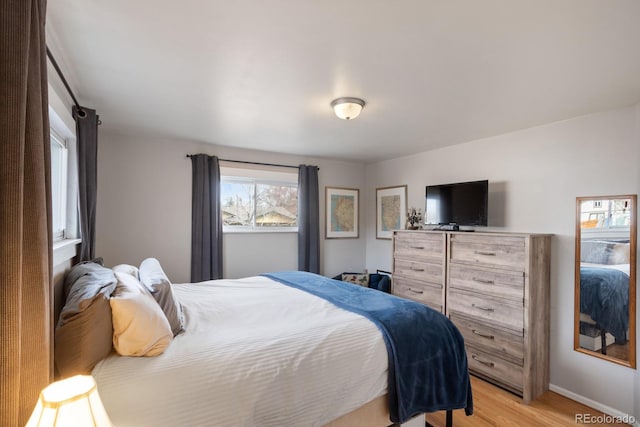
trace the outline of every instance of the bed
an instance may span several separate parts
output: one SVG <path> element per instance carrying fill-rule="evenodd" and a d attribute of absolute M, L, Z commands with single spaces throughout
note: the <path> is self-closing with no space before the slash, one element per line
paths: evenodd
<path fill-rule="evenodd" d="M 588 342 L 588 337 L 599 336 L 601 341 L 599 350 L 605 355 L 607 346 L 610 342 L 607 337 L 619 344 L 626 344 L 629 325 L 629 280 L 630 266 L 628 258 L 629 248 L 629 243 L 625 241 L 591 240 L 586 240 L 581 245 L 580 284 L 580 306 L 581 334 L 584 342 Z"/>
<path fill-rule="evenodd" d="M 189 284 L 172 284 L 171 288 L 182 308 L 184 331 L 175 336 L 162 354 L 152 357 L 123 357 L 114 352 L 98 362 L 92 371 L 107 412 L 116 426 L 209 425 L 240 426 L 387 426 L 393 422 L 404 423 L 425 412 L 463 408 L 471 415 L 473 407 L 463 339 L 446 317 L 424 306 L 373 290 L 303 272 L 282 272 L 235 280 L 220 280 Z"/>
<path fill-rule="evenodd" d="M 613 336 L 618 344 L 624 344 L 627 340 L 627 333 L 629 326 L 629 265 L 612 266 L 583 263 L 580 269 L 580 312 L 589 318 L 582 317 L 583 322 L 591 320 L 596 327 Z M 606 345 L 601 349 L 606 352 Z"/>

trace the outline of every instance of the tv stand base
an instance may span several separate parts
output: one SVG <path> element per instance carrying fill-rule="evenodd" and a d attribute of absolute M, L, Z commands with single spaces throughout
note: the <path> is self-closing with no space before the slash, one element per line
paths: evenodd
<path fill-rule="evenodd" d="M 460 231 L 459 226 L 454 224 L 451 224 L 449 225 L 444 224 L 437 227 L 437 230 L 450 231 Z"/>

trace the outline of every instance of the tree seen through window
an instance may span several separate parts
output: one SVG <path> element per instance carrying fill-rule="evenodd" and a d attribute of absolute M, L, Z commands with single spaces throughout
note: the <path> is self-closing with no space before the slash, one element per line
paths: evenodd
<path fill-rule="evenodd" d="M 277 183 L 237 178 L 227 178 L 223 177 L 221 181 L 221 205 L 224 227 L 261 228 L 284 228 L 297 227 L 297 186 L 292 183 Z"/>

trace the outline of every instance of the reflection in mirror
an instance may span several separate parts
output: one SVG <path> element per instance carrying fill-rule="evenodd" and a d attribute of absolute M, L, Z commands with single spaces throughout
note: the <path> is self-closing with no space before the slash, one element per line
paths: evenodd
<path fill-rule="evenodd" d="M 581 352 L 634 368 L 636 363 L 635 325 L 636 241 L 636 195 L 620 196 L 586 197 L 577 198 L 576 227 L 575 298 L 574 349 Z"/>

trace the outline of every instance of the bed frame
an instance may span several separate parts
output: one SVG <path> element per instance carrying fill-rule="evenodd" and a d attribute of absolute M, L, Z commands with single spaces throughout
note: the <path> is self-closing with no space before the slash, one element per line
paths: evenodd
<path fill-rule="evenodd" d="M 384 395 L 375 399 L 347 414 L 329 423 L 324 427 L 387 427 L 394 424 L 390 422 L 388 406 L 388 396 Z M 430 426 L 425 420 L 424 414 L 421 414 L 400 425 L 402 427 L 419 427 Z M 446 410 L 446 427 L 452 427 L 452 410 Z"/>

